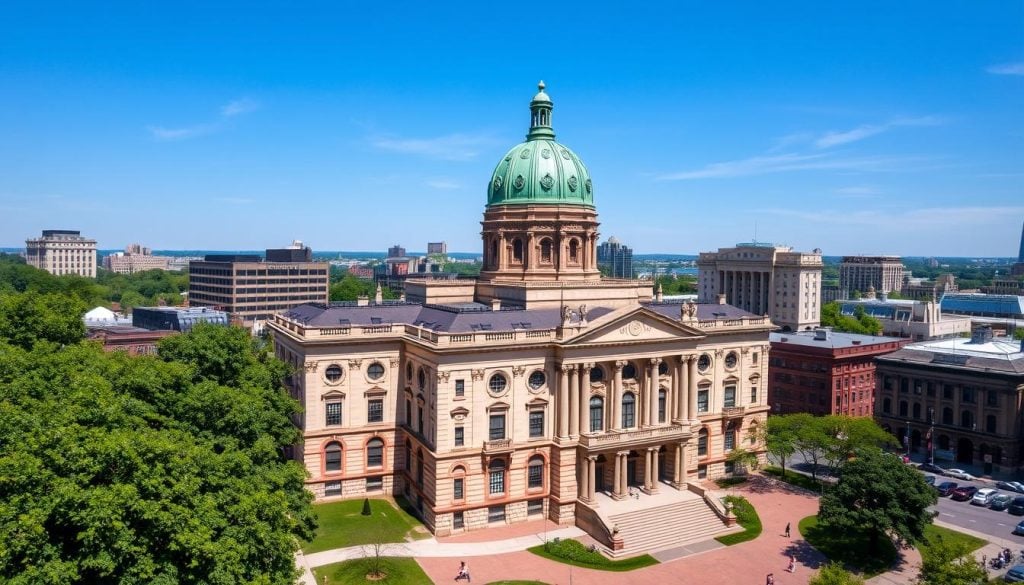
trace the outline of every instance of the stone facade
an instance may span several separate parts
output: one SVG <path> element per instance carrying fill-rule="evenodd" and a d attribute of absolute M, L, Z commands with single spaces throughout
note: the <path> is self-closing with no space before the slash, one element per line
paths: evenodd
<path fill-rule="evenodd" d="M 63 230 L 43 230 L 41 238 L 31 238 L 26 240 L 26 261 L 28 265 L 47 271 L 55 275 L 73 274 L 95 279 L 97 266 L 96 240 L 82 237 L 79 231 Z"/>
<path fill-rule="evenodd" d="M 839 284 L 841 288 L 851 292 L 857 291 L 865 294 L 870 288 L 879 293 L 889 293 L 895 291 L 900 291 L 904 281 L 904 269 L 899 256 L 843 256 L 840 266 L 840 277 Z"/>

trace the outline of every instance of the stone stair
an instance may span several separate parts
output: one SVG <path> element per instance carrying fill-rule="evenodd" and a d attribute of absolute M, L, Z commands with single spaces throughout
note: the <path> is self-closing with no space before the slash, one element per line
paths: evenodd
<path fill-rule="evenodd" d="M 736 528 L 729 528 L 702 498 L 692 498 L 686 500 L 660 506 L 611 515 L 607 519 L 608 527 L 617 526 L 623 542 L 623 548 L 615 551 L 608 550 L 604 551 L 613 558 L 622 558 L 634 556 L 697 541 L 706 540 L 723 533 L 734 532 Z"/>

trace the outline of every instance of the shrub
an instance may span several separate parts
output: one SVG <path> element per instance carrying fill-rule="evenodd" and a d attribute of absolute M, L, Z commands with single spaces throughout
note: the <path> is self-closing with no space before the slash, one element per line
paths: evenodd
<path fill-rule="evenodd" d="M 368 498 L 364 498 L 364 500 L 362 508 L 361 515 L 365 516 L 369 516 L 372 514 L 371 509 L 370 503 Z"/>

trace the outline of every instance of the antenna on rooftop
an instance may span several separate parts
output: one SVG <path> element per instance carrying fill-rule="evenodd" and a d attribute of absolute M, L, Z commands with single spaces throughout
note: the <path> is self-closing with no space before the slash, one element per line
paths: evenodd
<path fill-rule="evenodd" d="M 757 222 L 755 219 L 754 224 L 754 228 L 753 243 L 757 245 Z"/>

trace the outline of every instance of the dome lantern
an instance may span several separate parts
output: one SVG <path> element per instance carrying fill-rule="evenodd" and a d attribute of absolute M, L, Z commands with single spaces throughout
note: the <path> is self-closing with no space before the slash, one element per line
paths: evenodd
<path fill-rule="evenodd" d="M 548 95 L 544 92 L 545 84 L 541 80 L 538 84 L 538 92 L 534 97 L 530 104 L 531 114 L 531 125 L 530 130 L 527 135 L 527 141 L 540 140 L 554 140 L 555 136 L 554 132 L 551 126 L 551 116 L 553 105 Z"/>

